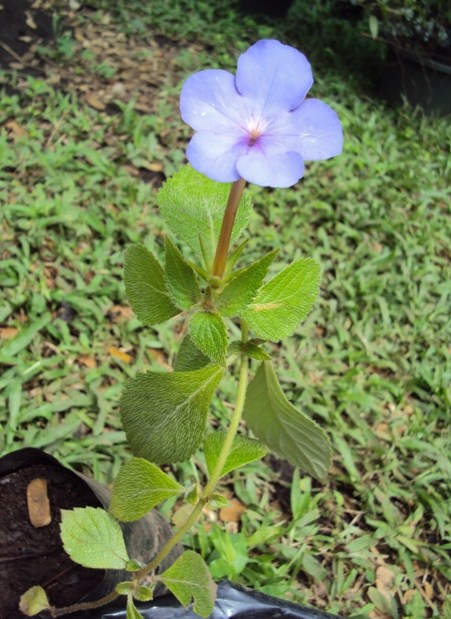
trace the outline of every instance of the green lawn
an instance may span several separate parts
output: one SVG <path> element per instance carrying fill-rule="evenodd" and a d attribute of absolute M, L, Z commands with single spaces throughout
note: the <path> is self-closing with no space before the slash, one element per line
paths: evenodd
<path fill-rule="evenodd" d="M 124 379 L 145 368 L 164 369 L 171 364 L 178 344 L 171 325 L 144 329 L 128 309 L 121 278 L 124 247 L 139 240 L 159 254 L 164 230 L 156 205 L 154 185 L 142 179 L 161 169 L 167 177 L 181 165 L 189 132 L 178 117 L 177 100 L 181 82 L 191 72 L 213 66 L 233 69 L 237 55 L 258 37 L 282 37 L 313 54 L 316 82 L 311 94 L 325 100 L 338 111 L 345 131 L 345 151 L 338 159 L 308 165 L 305 180 L 287 191 L 249 187 L 255 206 L 249 229 L 249 253 L 280 247 L 280 262 L 308 254 L 320 260 L 324 271 L 321 300 L 309 318 L 279 351 L 279 375 L 289 398 L 326 428 L 334 449 L 334 463 L 324 487 L 297 474 L 290 492 L 290 471 L 269 460 L 229 476 L 226 490 L 249 507 L 238 525 L 210 523 L 188 542 L 201 549 L 217 578 L 226 577 L 270 593 L 351 617 L 415 619 L 447 617 L 446 590 L 451 571 L 449 486 L 450 340 L 450 124 L 446 119 L 429 119 L 407 108 L 390 110 L 369 95 L 357 61 L 349 76 L 338 63 L 327 60 L 340 52 L 326 23 L 327 45 L 322 51 L 294 39 L 294 25 L 262 23 L 237 15 L 233 1 L 216 13 L 209 3 L 199 3 L 195 17 L 186 19 L 186 3 L 119 3 L 111 14 L 96 0 L 99 10 L 79 10 L 74 19 L 81 29 L 91 25 L 130 36 L 131 60 L 138 64 L 147 51 L 151 72 L 154 34 L 165 35 L 163 60 L 144 115 L 134 107 L 142 93 L 130 92 L 130 102 L 116 105 L 116 113 L 92 108 L 82 96 L 71 96 L 42 78 L 2 73 L 0 101 L 0 359 L 0 454 L 25 446 L 40 447 L 103 481 L 111 481 L 128 452 L 118 416 L 118 400 Z M 57 49 L 40 51 L 55 70 L 90 81 L 112 79 L 121 63 L 87 52 L 72 38 L 68 45 L 59 38 Z M 222 395 L 233 403 L 234 380 L 227 380 Z M 217 401 L 216 414 L 222 419 L 228 408 Z"/>

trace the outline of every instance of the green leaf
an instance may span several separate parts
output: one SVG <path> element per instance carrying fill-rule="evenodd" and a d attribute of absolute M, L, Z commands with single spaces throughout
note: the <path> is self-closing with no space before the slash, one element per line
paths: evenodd
<path fill-rule="evenodd" d="M 268 451 L 267 447 L 257 440 L 245 436 L 237 435 L 235 438 L 231 449 L 223 467 L 221 475 L 225 475 L 231 471 L 250 462 L 256 461 L 264 457 Z M 208 470 L 210 475 L 213 473 L 217 461 L 225 440 L 227 432 L 223 431 L 216 431 L 208 435 L 204 444 L 204 453 Z"/>
<path fill-rule="evenodd" d="M 228 345 L 227 329 L 223 318 L 218 314 L 206 312 L 197 312 L 190 318 L 189 329 L 190 337 L 194 345 L 205 355 L 213 361 L 221 364 L 225 364 L 225 358 Z"/>
<path fill-rule="evenodd" d="M 34 586 L 29 589 L 20 597 L 19 606 L 21 612 L 27 616 L 34 616 L 45 610 L 50 608 L 50 604 L 45 591 L 41 586 Z"/>
<path fill-rule="evenodd" d="M 266 361 L 271 359 L 270 355 L 262 349 L 260 345 L 256 344 L 254 340 L 250 340 L 243 344 L 243 351 L 251 358 L 260 361 Z"/>
<path fill-rule="evenodd" d="M 230 343 L 228 350 L 228 354 L 229 356 L 238 357 L 242 354 L 244 346 L 243 347 L 243 342 L 240 340 L 235 340 Z"/>
<path fill-rule="evenodd" d="M 191 267 L 198 276 L 206 282 L 209 283 L 210 281 L 210 274 L 207 270 L 191 260 L 184 258 L 186 263 Z"/>
<path fill-rule="evenodd" d="M 379 31 L 379 21 L 376 16 L 370 14 L 369 19 L 369 28 L 371 36 L 373 39 L 377 39 Z"/>
<path fill-rule="evenodd" d="M 168 498 L 184 491 L 183 487 L 153 464 L 141 458 L 133 458 L 122 466 L 114 483 L 110 507 L 110 513 L 119 520 L 126 522 L 138 520 L 158 504 Z"/>
<path fill-rule="evenodd" d="M 190 491 L 186 493 L 185 498 L 186 502 L 191 505 L 195 505 L 198 502 L 199 498 L 199 488 L 196 484 Z"/>
<path fill-rule="evenodd" d="M 212 493 L 208 498 L 208 505 L 212 510 L 217 510 L 221 509 L 230 505 L 230 501 L 224 496 L 220 494 L 216 493 Z"/>
<path fill-rule="evenodd" d="M 115 591 L 121 595 L 129 595 L 133 590 L 134 586 L 134 582 L 132 581 L 124 581 L 117 583 L 115 587 Z"/>
<path fill-rule="evenodd" d="M 212 579 L 208 567 L 202 558 L 196 553 L 192 551 L 185 551 L 159 578 L 186 609 L 193 598 L 194 602 L 193 609 L 195 613 L 204 618 L 208 618 L 213 610 L 216 597 L 217 586 Z"/>
<path fill-rule="evenodd" d="M 152 587 L 141 585 L 137 585 L 133 593 L 135 599 L 141 602 L 147 602 L 153 599 L 154 595 L 154 592 Z"/>
<path fill-rule="evenodd" d="M 209 565 L 211 572 L 215 578 L 221 579 L 225 577 L 232 580 L 237 580 L 239 576 L 243 571 L 250 560 L 249 551 L 247 544 L 247 540 L 243 532 L 232 534 L 228 531 L 217 528 L 211 530 L 212 542 L 216 550 L 215 555 L 220 557 L 212 559 Z"/>
<path fill-rule="evenodd" d="M 185 260 L 179 250 L 169 237 L 165 237 L 165 267 L 167 286 L 172 300 L 180 309 L 188 309 L 197 303 L 200 299 L 201 293 L 195 272 Z"/>
<path fill-rule="evenodd" d="M 284 269 L 260 289 L 252 302 L 241 314 L 248 325 L 258 337 L 272 341 L 278 341 L 292 334 L 301 321 L 306 317 L 311 310 L 318 294 L 321 272 L 319 264 L 310 258 L 304 258 L 296 261 Z"/>
<path fill-rule="evenodd" d="M 199 485 L 197 479 L 194 475 L 190 475 L 185 482 L 185 489 L 184 487 L 185 495 L 185 499 L 187 503 L 194 505 L 198 502 L 199 496 Z"/>
<path fill-rule="evenodd" d="M 134 572 L 138 571 L 143 568 L 145 564 L 141 562 L 134 559 L 132 559 L 127 562 L 125 570 L 129 572 Z"/>
<path fill-rule="evenodd" d="M 191 371 L 203 368 L 210 363 L 210 359 L 201 352 L 193 343 L 189 334 L 187 334 L 183 340 L 178 351 L 174 368 L 175 372 L 182 372 Z"/>
<path fill-rule="evenodd" d="M 323 481 L 327 475 L 331 459 L 331 450 L 329 441 L 326 434 L 316 423 L 303 413 L 295 408 L 285 397 L 280 387 L 271 362 L 262 362 L 254 378 L 249 385 L 247 392 L 243 417 L 254 434 L 273 451 L 319 480 Z"/>
<path fill-rule="evenodd" d="M 188 165 L 179 170 L 175 175 L 166 182 L 157 194 L 157 202 L 165 222 L 173 234 L 190 246 L 196 256 L 201 256 L 203 247 L 207 269 L 211 266 L 216 249 L 218 237 L 230 189 L 230 184 L 214 182 L 195 170 Z M 232 234 L 232 244 L 243 231 L 247 225 L 252 206 L 249 198 L 245 193 L 241 200 Z"/>
<path fill-rule="evenodd" d="M 239 271 L 227 284 L 217 299 L 217 306 L 222 315 L 227 316 L 237 316 L 241 310 L 251 302 L 261 285 L 267 273 L 268 269 L 278 252 L 277 248 L 249 266 Z"/>
<path fill-rule="evenodd" d="M 129 559 L 122 533 L 119 523 L 115 521 L 111 515 L 101 508 L 85 507 L 87 508 L 75 508 L 71 510 L 61 510 L 62 518 L 60 528 L 64 549 L 73 561 L 89 568 L 106 569 L 124 569 Z"/>
<path fill-rule="evenodd" d="M 230 273 L 233 267 L 237 262 L 242 254 L 248 243 L 250 239 L 244 239 L 239 245 L 228 254 L 225 273 L 226 275 Z"/>
<path fill-rule="evenodd" d="M 205 428 L 208 409 L 211 399 L 222 377 L 224 370 L 216 364 L 208 367 L 193 371 L 168 373 L 150 372 L 138 375 L 127 383 L 121 399 L 121 414 L 124 429 L 134 454 L 156 463 L 172 463 L 188 459 L 200 444 Z"/>
<path fill-rule="evenodd" d="M 124 278 L 126 293 L 134 312 L 141 322 L 146 325 L 154 325 L 166 321 L 180 312 L 179 308 L 174 305 L 169 295 L 163 269 L 151 252 L 141 245 L 137 244 L 128 248 L 125 253 Z"/>
<path fill-rule="evenodd" d="M 45 313 L 28 326 L 22 328 L 16 336 L 2 345 L 0 363 L 4 363 L 6 365 L 11 364 L 18 353 L 29 345 L 39 331 L 46 327 L 48 323 L 52 322 L 52 313 Z"/>
<path fill-rule="evenodd" d="M 129 595 L 127 600 L 126 615 L 126 619 L 143 619 L 143 617 L 136 607 L 134 603 L 131 595 Z"/>

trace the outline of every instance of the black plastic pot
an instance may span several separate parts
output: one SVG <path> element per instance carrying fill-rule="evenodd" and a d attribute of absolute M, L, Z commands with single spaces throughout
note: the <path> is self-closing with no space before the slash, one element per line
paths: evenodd
<path fill-rule="evenodd" d="M 279 599 L 259 593 L 250 591 L 225 581 L 218 584 L 218 593 L 215 608 L 209 619 L 341 619 L 337 616 L 329 614 L 315 609 L 304 607 Z M 140 611 L 145 619 L 199 619 L 192 611 L 183 609 L 173 596 L 167 595 L 145 605 L 138 605 Z M 115 609 L 100 611 L 89 619 L 126 619 L 126 612 Z M 72 619 L 79 619 L 77 616 Z"/>
<path fill-rule="evenodd" d="M 403 50 L 392 49 L 383 72 L 383 78 L 380 85 L 381 95 L 390 105 L 399 105 L 405 98 L 410 105 L 420 107 L 425 113 L 440 116 L 451 114 L 451 66 L 443 64 L 422 56 Z"/>
<path fill-rule="evenodd" d="M 38 449 L 27 448 L 8 454 L 0 459 L 0 505 L 2 512 L 0 527 L 0 619 L 19 619 L 24 616 L 18 609 L 19 596 L 32 585 L 44 586 L 52 603 L 58 606 L 64 606 L 84 601 L 97 599 L 111 592 L 117 583 L 126 579 L 128 574 L 120 570 L 91 570 L 73 563 L 64 551 L 59 534 L 60 510 L 87 506 L 108 508 L 110 491 L 96 481 L 74 472 L 61 465 L 55 458 Z M 126 545 L 130 556 L 144 562 L 150 561 L 171 535 L 171 527 L 157 511 L 152 511 L 138 522 L 122 524 Z M 36 526 L 31 523 L 27 500 L 27 494 L 30 482 L 38 478 L 46 480 L 52 520 L 46 525 Z M 162 564 L 163 571 L 182 553 L 181 546 L 175 548 Z M 165 591 L 161 587 L 155 594 L 161 594 Z"/>

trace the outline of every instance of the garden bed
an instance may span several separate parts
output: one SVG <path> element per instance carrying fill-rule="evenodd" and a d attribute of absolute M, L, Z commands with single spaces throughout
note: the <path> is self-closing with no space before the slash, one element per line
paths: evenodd
<path fill-rule="evenodd" d="M 234 541 L 235 557 L 225 575 L 216 563 L 216 578 L 231 578 L 261 590 L 347 616 L 361 612 L 378 619 L 397 616 L 428 617 L 444 615 L 450 565 L 444 546 L 449 516 L 445 507 L 446 343 L 448 303 L 443 282 L 449 265 L 449 188 L 446 183 L 447 123 L 422 119 L 405 110 L 393 115 L 379 104 L 361 97 L 341 76 L 320 73 L 312 95 L 336 101 L 345 126 L 346 150 L 337 167 L 318 170 L 284 197 L 278 192 L 253 192 L 256 207 L 249 233 L 271 222 L 275 229 L 265 228 L 264 242 L 269 249 L 278 245 L 284 257 L 315 253 L 325 269 L 322 299 L 312 319 L 291 340 L 279 363 L 283 382 L 295 402 L 327 428 L 336 455 L 327 486 L 322 487 L 303 479 L 290 489 L 292 471 L 270 460 L 229 478 L 224 489 L 233 501 L 231 511 L 207 513 L 200 536 L 185 540 L 200 549 L 212 564 L 227 551 L 227 537 Z M 146 332 L 122 319 L 130 314 L 120 282 L 124 246 L 140 240 L 158 252 L 163 231 L 156 215 L 155 188 L 182 163 L 188 132 L 182 127 L 177 108 L 179 87 L 186 75 L 243 49 L 243 19 L 231 4 L 228 14 L 210 26 L 210 43 L 205 42 L 206 23 L 181 22 L 175 11 L 163 18 L 156 8 L 128 7 L 127 17 L 135 10 L 136 21 L 96 4 L 62 11 L 58 35 L 25 33 L 27 48 L 7 44 L 19 58 L 2 48 L 2 65 L 8 59 L 0 116 L 3 156 L 0 180 L 3 306 L 0 311 L 0 334 L 2 451 L 25 445 L 43 447 L 70 464 L 109 481 L 127 452 L 117 413 L 117 402 L 124 377 L 144 368 L 167 369 L 173 363 L 174 351 L 162 352 L 171 335 L 165 327 Z M 247 37 L 278 36 L 277 30 L 245 21 Z M 216 403 L 219 424 L 227 409 L 227 387 Z M 34 9 L 49 14 L 44 1 Z"/>

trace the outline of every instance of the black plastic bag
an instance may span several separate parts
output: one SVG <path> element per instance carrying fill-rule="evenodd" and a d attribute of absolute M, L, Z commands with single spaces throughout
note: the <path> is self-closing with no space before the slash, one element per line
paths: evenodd
<path fill-rule="evenodd" d="M 214 610 L 209 619 L 340 619 L 337 616 L 310 608 L 303 607 L 292 603 L 256 592 L 253 592 L 225 581 L 218 583 L 218 592 Z M 137 606 L 145 619 L 200 619 L 193 611 L 183 609 L 175 598 L 170 595 L 166 595 L 144 605 Z M 90 619 L 126 619 L 126 610 L 117 608 L 108 610 L 103 609 L 88 617 Z M 77 618 L 71 616 L 71 619 L 87 619 L 86 614 Z"/>

